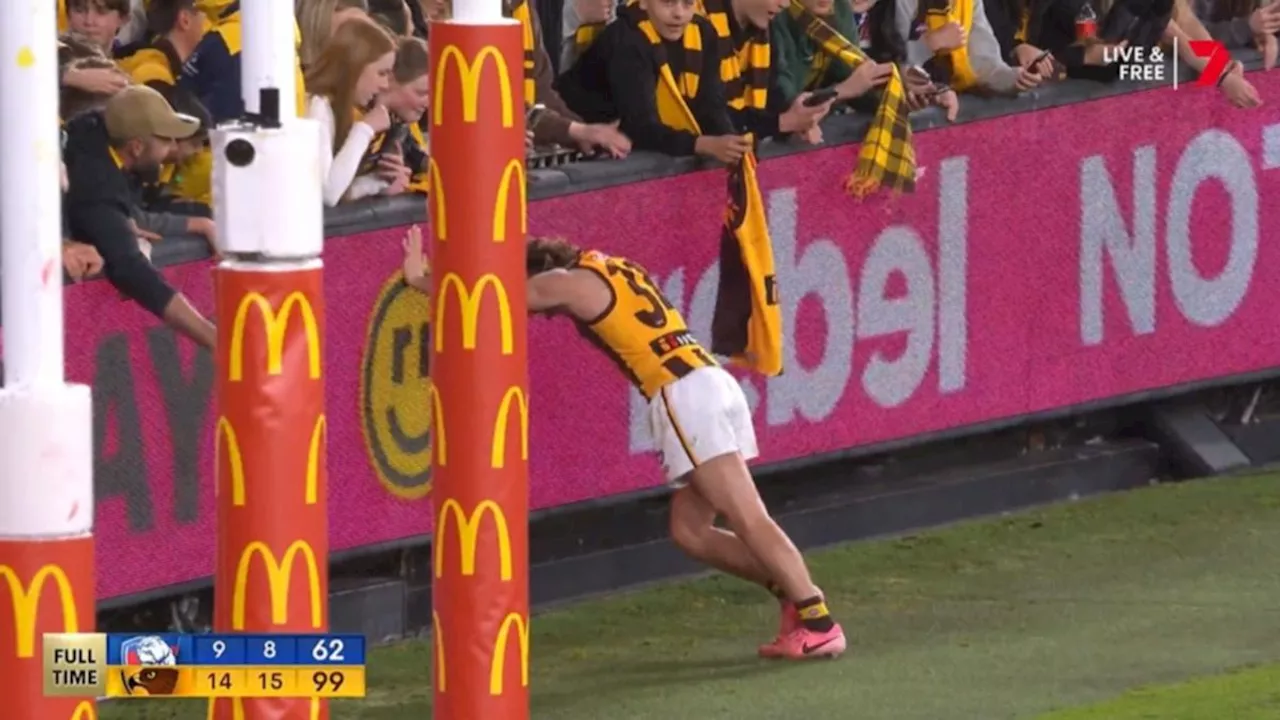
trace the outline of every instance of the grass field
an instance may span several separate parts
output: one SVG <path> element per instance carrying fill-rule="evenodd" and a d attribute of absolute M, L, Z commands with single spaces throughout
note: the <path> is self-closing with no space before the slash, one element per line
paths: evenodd
<path fill-rule="evenodd" d="M 719 576 L 597 600 L 537 616 L 533 632 L 533 716 L 550 720 L 674 720 L 715 718 L 761 720 L 806 716 L 819 720 L 996 720 L 1004 718 L 1066 720 L 1260 720 L 1280 715 L 1280 663 L 1280 572 L 1274 558 L 1280 543 L 1280 477 L 1257 476 L 1152 488 L 889 540 L 844 546 L 811 555 L 814 572 L 851 639 L 851 652 L 838 661 L 796 665 L 756 660 L 755 647 L 775 630 L 776 606 L 755 588 Z M 430 717 L 430 644 L 416 641 L 379 649 L 370 658 L 369 698 L 335 704 L 333 717 L 354 720 L 424 720 Z M 181 700 L 104 705 L 103 720 L 204 720 L 204 705 Z"/>

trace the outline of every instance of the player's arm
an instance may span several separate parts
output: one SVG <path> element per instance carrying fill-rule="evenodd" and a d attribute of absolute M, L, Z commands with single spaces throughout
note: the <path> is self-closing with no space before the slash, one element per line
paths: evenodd
<path fill-rule="evenodd" d="M 527 300 L 529 313 L 538 313 L 561 307 L 571 306 L 578 281 L 572 274 L 563 269 L 554 269 L 530 277 L 527 282 Z"/>

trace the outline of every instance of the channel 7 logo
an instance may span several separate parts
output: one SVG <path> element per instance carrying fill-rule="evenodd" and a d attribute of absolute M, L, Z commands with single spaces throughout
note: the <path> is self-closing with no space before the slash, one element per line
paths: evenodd
<path fill-rule="evenodd" d="M 1231 57 L 1224 44 L 1220 42 L 1211 40 L 1193 40 L 1188 42 L 1192 53 L 1197 57 L 1206 59 L 1206 63 L 1194 85 L 1200 87 L 1213 87 L 1220 83 L 1231 61 Z"/>

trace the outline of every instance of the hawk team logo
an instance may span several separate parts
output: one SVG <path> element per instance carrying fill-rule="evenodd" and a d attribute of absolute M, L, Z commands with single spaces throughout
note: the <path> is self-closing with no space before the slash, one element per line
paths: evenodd
<path fill-rule="evenodd" d="M 176 668 L 164 667 L 145 668 L 131 675 L 121 671 L 123 686 L 130 696 L 168 696 L 173 694 L 178 683 L 179 673 Z"/>
<path fill-rule="evenodd" d="M 121 671 L 122 686 L 130 696 L 167 696 L 173 694 L 178 683 L 179 673 L 177 669 L 179 647 L 170 645 L 160 636 L 141 636 L 128 639 L 121 643 L 121 663 L 130 666 L 149 666 L 132 673 L 126 670 Z"/>

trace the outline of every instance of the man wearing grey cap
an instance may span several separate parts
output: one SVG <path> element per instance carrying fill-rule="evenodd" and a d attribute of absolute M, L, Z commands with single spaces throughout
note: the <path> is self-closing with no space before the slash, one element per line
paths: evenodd
<path fill-rule="evenodd" d="M 132 84 L 114 95 L 101 110 L 85 113 L 67 122 L 67 144 L 64 154 L 69 180 L 64 209 L 71 236 L 95 247 L 104 259 L 104 275 L 116 288 L 177 330 L 208 349 L 214 347 L 217 329 L 182 296 L 174 290 L 145 256 L 139 244 L 134 219 L 137 209 L 131 175 L 154 170 L 172 153 L 176 141 L 190 137 L 201 128 L 198 119 L 176 113 L 164 97 L 152 88 Z"/>

